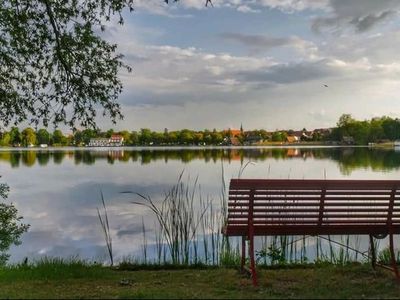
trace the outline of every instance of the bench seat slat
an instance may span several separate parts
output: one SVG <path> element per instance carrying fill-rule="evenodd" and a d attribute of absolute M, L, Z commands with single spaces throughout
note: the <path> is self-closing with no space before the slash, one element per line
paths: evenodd
<path fill-rule="evenodd" d="M 305 208 L 289 208 L 285 207 L 280 209 L 272 208 L 254 208 L 254 213 L 267 213 L 267 212 L 271 213 L 278 212 L 283 214 L 288 213 L 305 212 L 314 213 L 319 212 L 319 209 Z M 357 212 L 363 212 L 384 213 L 388 213 L 388 209 L 374 208 L 360 208 L 357 207 L 353 208 L 335 208 L 325 209 L 323 213 L 344 212 L 350 212 L 348 213 Z M 233 207 L 229 209 L 229 212 L 235 213 L 239 213 L 248 212 L 247 208 Z M 400 209 L 394 209 L 393 212 L 400 212 Z"/>
<path fill-rule="evenodd" d="M 318 225 L 318 220 L 316 217 L 315 220 L 306 220 L 302 219 L 296 220 L 279 220 L 275 219 L 271 220 L 262 220 L 254 219 L 252 224 L 258 225 L 256 224 L 272 225 L 283 224 L 281 225 L 288 224 L 313 224 Z M 374 220 L 368 219 L 348 220 L 337 219 L 335 220 L 324 220 L 321 225 L 338 224 L 336 225 L 345 224 L 380 224 L 382 225 L 387 224 L 386 220 Z M 248 220 L 232 220 L 230 224 L 248 224 Z M 400 225 L 400 221 L 396 222 Z"/>
<path fill-rule="evenodd" d="M 282 201 L 289 200 L 302 201 L 319 200 L 321 196 L 319 195 L 315 195 L 315 197 L 305 196 L 292 197 L 292 196 L 288 197 L 284 195 L 283 195 L 279 197 L 277 196 L 266 196 L 260 197 L 258 196 L 254 198 L 254 199 L 258 201 L 261 200 L 275 201 L 279 200 Z M 374 197 L 366 197 L 362 195 L 358 196 L 360 197 L 349 197 L 345 196 L 340 197 L 336 196 L 335 197 L 331 196 L 325 196 L 326 201 L 327 200 L 346 201 L 354 201 L 352 200 L 361 201 L 386 201 L 390 200 L 390 196 Z M 249 201 L 249 197 L 231 197 L 230 196 L 229 201 Z"/>
<path fill-rule="evenodd" d="M 318 202 L 291 203 L 277 202 L 269 202 L 271 203 L 263 202 L 255 202 L 253 207 L 275 207 L 279 206 L 284 207 L 289 207 L 293 206 L 298 207 L 303 207 L 301 206 L 307 207 L 311 206 L 312 207 L 319 207 L 320 203 Z M 368 203 L 350 202 L 346 203 L 332 202 L 328 202 L 323 205 L 326 206 L 338 206 L 345 207 L 350 206 L 371 207 L 388 207 L 388 203 Z M 228 206 L 240 206 L 240 205 L 229 203 L 228 202 Z"/>
<path fill-rule="evenodd" d="M 373 195 L 380 196 L 389 196 L 392 190 L 377 191 L 365 190 L 358 190 L 354 191 L 350 190 L 349 191 L 331 190 L 326 190 L 326 196 L 333 195 L 356 195 L 375 196 Z M 310 191 L 306 191 L 284 190 L 268 190 L 258 189 L 254 191 L 254 195 L 266 195 L 264 194 L 273 195 L 283 195 L 281 194 L 290 195 L 320 195 L 321 190 Z M 229 196 L 244 196 L 249 195 L 249 190 L 229 190 Z M 395 195 L 400 196 L 400 193 Z"/>
<path fill-rule="evenodd" d="M 292 214 L 288 215 L 282 214 L 258 214 L 253 215 L 253 219 L 259 219 L 263 218 L 268 219 L 288 219 L 311 218 L 317 218 L 320 216 L 316 214 Z M 363 218 L 378 219 L 382 219 L 387 220 L 387 214 L 351 214 L 334 214 L 328 215 L 324 214 L 323 217 L 324 220 L 329 219 L 339 218 L 346 219 Z M 247 214 L 229 214 L 227 219 L 247 218 L 250 216 Z"/>
<path fill-rule="evenodd" d="M 339 235 L 344 234 L 349 235 L 368 234 L 389 234 L 389 229 L 387 225 L 376 225 L 372 226 L 356 225 L 335 225 L 331 224 L 327 226 L 303 225 L 289 225 L 285 226 L 281 225 L 270 226 L 254 226 L 254 234 L 258 236 L 273 235 Z M 224 234 L 230 236 L 243 236 L 248 234 L 248 226 L 241 226 L 231 226 L 223 229 Z M 393 233 L 400 234 L 400 225 L 396 225 L 392 227 Z"/>
<path fill-rule="evenodd" d="M 336 189 L 337 190 L 391 190 L 394 188 L 398 189 L 400 186 L 400 181 L 396 180 L 294 180 L 272 179 L 268 180 L 262 179 L 231 179 L 230 190 L 239 189 L 288 189 L 309 190 L 311 189 L 318 190 L 324 187 L 328 190 Z"/>

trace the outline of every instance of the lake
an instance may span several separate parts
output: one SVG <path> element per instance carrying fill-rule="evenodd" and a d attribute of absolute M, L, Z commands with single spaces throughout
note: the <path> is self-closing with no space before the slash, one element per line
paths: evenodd
<path fill-rule="evenodd" d="M 400 179 L 400 152 L 393 149 L 371 149 L 367 147 L 290 147 L 200 148 L 132 148 L 89 149 L 75 148 L 51 149 L 0 149 L 0 168 L 1 182 L 7 183 L 11 190 L 7 202 L 13 202 L 17 207 L 25 222 L 31 225 L 29 230 L 23 237 L 21 246 L 11 248 L 11 262 L 18 262 L 27 257 L 31 259 L 46 256 L 54 256 L 68 258 L 77 256 L 86 260 L 107 261 L 107 251 L 98 215 L 97 208 L 102 212 L 101 191 L 103 194 L 107 209 L 115 258 L 120 259 L 127 256 L 142 257 L 144 240 L 149 247 L 149 256 L 154 255 L 156 219 L 149 208 L 131 203 L 144 200 L 134 193 L 149 196 L 158 205 L 165 194 L 177 181 L 183 171 L 182 181 L 192 184 L 197 180 L 199 187 L 197 199 L 202 195 L 202 199 L 213 203 L 214 210 L 218 210 L 221 201 L 222 175 L 227 185 L 230 178 L 238 177 L 240 172 L 242 178 L 301 179 Z"/>

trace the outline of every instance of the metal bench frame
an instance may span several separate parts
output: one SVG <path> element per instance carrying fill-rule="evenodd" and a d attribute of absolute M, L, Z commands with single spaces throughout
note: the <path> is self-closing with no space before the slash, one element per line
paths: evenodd
<path fill-rule="evenodd" d="M 400 181 L 388 180 L 274 180 L 252 179 L 232 179 L 229 188 L 228 213 L 226 225 L 222 231 L 225 236 L 242 236 L 242 246 L 241 269 L 245 269 L 246 241 L 249 239 L 250 271 L 254 285 L 258 285 L 254 253 L 254 236 L 299 235 L 369 235 L 372 267 L 380 266 L 392 270 L 399 281 L 400 278 L 399 272 L 395 257 L 393 235 L 400 234 Z M 389 235 L 389 246 L 391 257 L 391 267 L 376 263 L 376 252 L 374 246 L 373 238 L 382 238 Z"/>

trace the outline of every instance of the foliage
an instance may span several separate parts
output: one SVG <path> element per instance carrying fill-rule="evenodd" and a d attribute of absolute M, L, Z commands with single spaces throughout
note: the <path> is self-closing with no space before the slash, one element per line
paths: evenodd
<path fill-rule="evenodd" d="M 362 121 L 354 119 L 350 114 L 344 114 L 338 119 L 337 126 L 332 133 L 331 138 L 333 140 L 342 141 L 349 140 L 350 137 L 354 143 L 362 145 L 371 142 L 381 142 L 383 141 L 400 139 L 400 119 L 395 119 L 385 116 L 378 118 L 373 118 L 370 120 L 366 120 Z"/>
<path fill-rule="evenodd" d="M 391 259 L 392 259 L 391 255 L 390 248 L 385 248 L 379 252 L 378 255 L 377 259 L 380 264 L 384 264 L 389 265 L 392 263 Z M 395 253 L 395 259 L 398 265 L 399 263 L 400 265 L 400 250 L 398 250 L 394 249 Z"/>
<path fill-rule="evenodd" d="M 39 129 L 36 134 L 37 143 L 40 145 L 41 144 L 50 144 L 50 133 L 45 129 Z"/>
<path fill-rule="evenodd" d="M 282 248 L 277 247 L 273 244 L 266 249 L 260 249 L 262 250 L 256 252 L 257 261 L 266 257 L 270 258 L 271 265 L 279 264 L 281 265 L 287 262 L 286 259 L 285 254 Z"/>
<path fill-rule="evenodd" d="M 22 143 L 25 147 L 36 144 L 36 134 L 34 130 L 32 128 L 28 127 L 23 130 L 21 134 L 22 136 Z"/>
<path fill-rule="evenodd" d="M 25 128 L 21 133 L 19 127 L 12 127 L 10 131 L 3 131 L 0 135 L 0 146 L 13 146 L 35 144 L 35 140 L 37 145 L 43 144 L 56 145 L 73 145 L 77 146 L 89 144 L 91 138 L 109 138 L 114 134 L 121 135 L 124 139 L 124 144 L 130 146 L 155 146 L 190 145 L 206 146 L 209 145 L 231 145 L 232 131 L 231 129 L 219 131 L 215 129 L 211 131 L 207 129 L 201 131 L 186 129 L 171 131 L 165 128 L 163 132 L 152 131 L 150 128 L 141 128 L 140 131 L 130 131 L 126 130 L 118 131 L 111 129 L 104 131 L 87 128 L 83 130 L 74 130 L 72 134 L 68 135 L 64 135 L 61 130 L 57 129 L 51 135 L 47 130 L 42 128 L 35 132 L 32 128 Z M 302 141 L 318 141 L 322 142 L 333 141 L 344 143 L 353 143 L 363 145 L 372 142 L 378 142 L 391 141 L 400 139 L 400 119 L 393 119 L 386 116 L 369 120 L 360 121 L 355 119 L 349 114 L 344 114 L 339 119 L 336 127 L 332 129 L 316 130 L 312 132 L 308 132 L 307 136 L 302 136 Z M 235 136 L 241 144 L 246 145 L 261 141 L 285 142 L 288 135 L 294 134 L 294 130 L 269 132 L 263 129 L 259 130 L 255 129 L 241 132 Z M 304 128 L 302 132 L 307 132 Z"/>
<path fill-rule="evenodd" d="M 284 132 L 277 131 L 273 133 L 271 139 L 273 140 L 271 141 L 278 142 L 282 142 L 286 140 L 287 134 Z"/>
<path fill-rule="evenodd" d="M 115 19 L 121 26 L 124 22 L 122 15 L 125 9 L 133 12 L 134 0 L 10 0 L 0 2 L 0 125 L 18 124 L 24 121 L 29 121 L 37 125 L 42 122 L 46 127 L 49 123 L 58 124 L 66 124 L 73 128 L 77 125 L 95 127 L 97 112 L 102 108 L 102 114 L 110 117 L 113 122 L 122 117 L 120 105 L 116 101 L 123 88 L 121 80 L 117 76 L 121 69 L 130 72 L 132 68 L 123 62 L 123 55 L 117 53 L 117 45 L 109 43 L 101 37 L 100 32 L 105 31 L 106 25 Z M 205 0 L 206 6 L 212 5 L 211 0 Z M 159 0 L 168 4 L 167 0 Z"/>
<path fill-rule="evenodd" d="M 0 265 L 4 265 L 9 257 L 8 251 L 11 245 L 18 245 L 21 243 L 20 238 L 24 232 L 28 231 L 29 225 L 21 224 L 22 217 L 18 216 L 18 212 L 16 208 L 13 204 L 0 203 Z M 9 189 L 7 185 L 3 184 L 0 184 L 0 199 L 6 200 Z"/>
<path fill-rule="evenodd" d="M 63 123 L 73 127 L 77 124 L 84 126 L 95 126 L 96 113 L 99 108 L 103 108 L 103 115 L 109 115 L 112 121 L 121 117 L 120 105 L 115 101 L 122 90 L 122 84 L 116 73 L 122 68 L 131 71 L 129 67 L 122 62 L 122 55 L 116 53 L 117 45 L 109 43 L 101 38 L 98 33 L 105 30 L 105 25 L 117 14 L 119 23 L 123 24 L 122 12 L 126 8 L 133 11 L 133 0 L 87 0 L 83 1 L 69 0 L 11 0 L 0 2 L 0 117 L 2 124 L 18 123 L 27 120 L 37 124 L 41 122 L 46 126 L 51 122 L 55 124 Z"/>
<path fill-rule="evenodd" d="M 17 145 L 21 143 L 21 134 L 18 127 L 12 127 L 10 133 L 10 144 L 13 145 Z"/>

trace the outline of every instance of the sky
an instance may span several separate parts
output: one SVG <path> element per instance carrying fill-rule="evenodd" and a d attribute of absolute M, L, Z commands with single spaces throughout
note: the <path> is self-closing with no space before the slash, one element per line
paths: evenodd
<path fill-rule="evenodd" d="M 124 84 L 124 90 L 119 99 L 125 118 L 114 127 L 107 119 L 99 120 L 99 127 L 134 130 L 148 128 L 155 130 L 174 130 L 186 128 L 195 130 L 237 128 L 243 125 L 244 130 L 259 129 L 271 130 L 333 127 L 342 113 L 349 113 L 358 119 L 368 119 L 379 116 L 400 117 L 399 89 L 400 85 L 400 0 L 213 0 L 214 7 L 204 7 L 205 0 L 183 0 L 167 5 L 161 0 L 136 0 L 134 13 L 124 13 L 125 23 L 122 27 L 110 22 L 104 34 L 105 39 L 118 44 L 118 52 L 125 55 L 124 61 L 134 69 L 131 73 L 121 72 L 120 76 Z"/>

